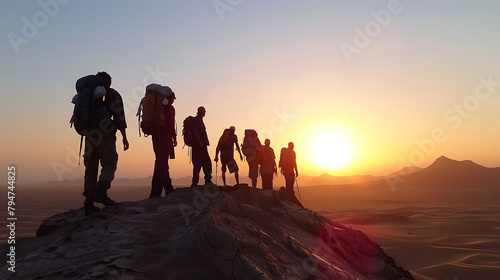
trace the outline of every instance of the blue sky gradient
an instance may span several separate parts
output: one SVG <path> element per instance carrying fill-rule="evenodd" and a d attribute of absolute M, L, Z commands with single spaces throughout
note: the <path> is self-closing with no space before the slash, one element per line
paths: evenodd
<path fill-rule="evenodd" d="M 125 99 L 131 150 L 121 154 L 117 177 L 146 177 L 152 172 L 153 156 L 150 139 L 139 138 L 135 111 L 146 84 L 156 82 L 171 86 L 178 98 L 175 104 L 179 131 L 184 117 L 195 114 L 197 106 L 204 105 L 207 109 L 206 121 L 211 142 L 212 158 L 216 141 L 224 128 L 234 124 L 241 139 L 245 128 L 255 128 L 270 137 L 276 152 L 289 141 L 294 141 L 305 173 L 316 175 L 326 172 L 336 175 L 379 173 L 397 168 L 416 151 L 423 150 L 415 143 L 429 138 L 435 128 L 443 129 L 448 137 L 417 162 L 424 167 L 443 154 L 456 159 L 470 159 L 487 166 L 500 166 L 498 121 L 500 117 L 500 87 L 494 88 L 490 95 L 464 117 L 457 129 L 452 128 L 459 120 L 446 113 L 475 93 L 479 77 L 490 77 L 494 81 L 500 81 L 500 36 L 498 32 L 500 3 L 495 1 L 194 1 L 51 1 L 5 1 L 1 10 L 0 74 L 2 95 L 1 110 L 3 118 L 1 152 L 3 165 L 15 164 L 26 170 L 24 181 L 35 182 L 58 179 L 53 169 L 54 161 L 70 167 L 64 178 L 81 178 L 83 167 L 67 163 L 68 155 L 77 148 L 79 137 L 69 126 L 75 82 L 79 77 L 105 70 L 113 76 L 113 85 Z M 309 158 L 307 147 L 318 133 L 327 130 L 338 132 L 348 139 L 354 152 L 351 164 L 342 170 L 325 170 Z M 357 27 L 362 30 L 375 21 L 373 13 L 380 13 L 396 3 L 400 11 L 362 47 L 348 59 L 341 49 L 342 44 L 354 45 Z M 38 27 L 35 35 L 16 46 L 11 41 L 12 33 L 22 37 L 26 18 L 32 25 L 36 14 L 47 14 L 47 22 Z M 180 157 L 172 163 L 173 177 L 190 175 L 189 161 L 181 145 L 176 150 Z M 57 11 L 51 17 L 39 3 L 49 3 L 52 12 L 57 2 Z M 278 112 L 286 111 L 294 118 L 280 123 Z M 216 4 L 228 8 L 223 14 L 217 12 Z M 272 133 L 264 133 L 271 126 Z M 278 125 L 270 124 L 277 119 Z"/>

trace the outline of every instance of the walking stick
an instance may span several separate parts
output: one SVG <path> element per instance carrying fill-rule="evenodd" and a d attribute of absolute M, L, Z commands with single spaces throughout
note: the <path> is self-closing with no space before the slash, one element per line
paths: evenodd
<path fill-rule="evenodd" d="M 216 162 L 216 184 L 218 187 L 217 178 L 218 180 L 217 176 L 218 162 L 217 160 Z"/>
<path fill-rule="evenodd" d="M 301 196 L 298 183 L 296 175 L 294 175 L 295 182 L 297 187 L 297 191 L 299 195 L 299 199 L 301 200 Z"/>

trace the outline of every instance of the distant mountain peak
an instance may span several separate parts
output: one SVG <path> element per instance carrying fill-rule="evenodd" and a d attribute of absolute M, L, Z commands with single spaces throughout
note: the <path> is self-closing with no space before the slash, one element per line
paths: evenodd
<path fill-rule="evenodd" d="M 437 161 L 455 161 L 443 155 L 441 156 L 440 157 L 435 160 Z"/>
<path fill-rule="evenodd" d="M 409 176 L 406 181 L 412 185 L 426 187 L 443 187 L 466 188 L 471 188 L 492 187 L 497 186 L 500 182 L 500 168 L 489 168 L 478 164 L 470 160 L 463 160 L 461 161 L 452 159 L 445 156 L 440 156 L 428 167 L 420 171 Z"/>
<path fill-rule="evenodd" d="M 470 167 L 484 167 L 478 164 L 477 164 L 470 160 L 463 160 L 461 161 L 452 159 L 445 156 L 441 156 L 435 160 L 433 164 L 431 164 L 428 168 L 435 166 L 446 167 L 455 167 L 459 166 Z"/>

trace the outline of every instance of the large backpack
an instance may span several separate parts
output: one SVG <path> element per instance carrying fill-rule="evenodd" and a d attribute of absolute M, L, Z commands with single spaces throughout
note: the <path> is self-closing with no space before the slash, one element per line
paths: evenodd
<path fill-rule="evenodd" d="M 104 105 L 103 97 L 105 96 L 106 90 L 104 87 L 104 82 L 102 78 L 95 75 L 88 75 L 77 80 L 75 86 L 77 94 L 73 97 L 72 102 L 74 105 L 73 113 L 70 122 L 72 127 L 73 125 L 77 133 L 81 135 L 80 141 L 79 158 L 79 165 L 81 155 L 83 139 L 84 135 L 93 129 L 99 129 L 100 121 L 105 118 L 109 118 L 109 114 Z"/>
<path fill-rule="evenodd" d="M 283 149 L 282 147 L 280 154 L 279 167 L 280 167 L 285 170 L 293 170 L 295 163 L 295 152 L 285 147 Z"/>
<path fill-rule="evenodd" d="M 242 152 L 247 159 L 247 161 L 252 161 L 256 160 L 261 161 L 262 153 L 262 146 L 260 141 L 258 138 L 257 132 L 253 129 L 246 129 L 245 131 L 245 135 L 243 139 L 242 148 Z"/>
<path fill-rule="evenodd" d="M 279 167 L 283 168 L 284 167 L 285 167 L 285 169 L 288 164 L 288 151 L 286 147 L 283 147 L 280 152 L 280 154 Z"/>
<path fill-rule="evenodd" d="M 232 130 L 226 128 L 220 138 L 219 143 L 221 151 L 223 149 L 225 150 L 232 149 L 234 144 L 232 135 Z"/>
<path fill-rule="evenodd" d="M 165 125 L 165 117 L 164 113 L 166 102 L 167 104 L 166 97 L 167 93 L 164 87 L 158 84 L 151 84 L 146 87 L 146 92 L 140 103 L 137 114 L 141 129 L 145 136 L 150 135 L 159 131 L 160 127 Z M 139 133 L 140 136 L 140 130 Z"/>
<path fill-rule="evenodd" d="M 189 116 L 184 119 L 183 124 L 183 136 L 184 142 L 186 146 L 193 147 L 197 141 L 196 138 L 194 131 L 195 127 L 194 125 L 195 117 L 191 116 Z"/>
<path fill-rule="evenodd" d="M 73 97 L 72 102 L 74 105 L 73 114 L 70 121 L 71 124 L 75 129 L 77 133 L 83 136 L 85 132 L 91 129 L 99 127 L 99 123 L 103 118 L 110 117 L 104 106 L 103 97 L 107 91 L 104 87 L 104 81 L 99 77 L 95 75 L 88 75 L 77 80 L 75 87 L 77 92 L 77 94 Z"/>

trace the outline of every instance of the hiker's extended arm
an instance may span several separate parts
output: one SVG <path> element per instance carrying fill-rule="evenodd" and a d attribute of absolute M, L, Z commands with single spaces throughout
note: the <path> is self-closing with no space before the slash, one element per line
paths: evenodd
<path fill-rule="evenodd" d="M 234 143 L 238 152 L 240 156 L 240 160 L 243 160 L 243 156 L 241 152 L 240 148 L 238 144 L 238 140 L 237 139 L 238 139 L 236 136 L 236 139 L 235 143 Z"/>
<path fill-rule="evenodd" d="M 169 135 L 171 135 L 171 139 L 173 143 L 173 146 L 176 147 L 177 145 L 177 135 L 175 126 L 175 109 L 174 107 L 170 105 L 171 106 L 167 107 L 167 111 L 166 120 L 167 120 L 166 124 L 166 128 Z"/>
<path fill-rule="evenodd" d="M 218 156 L 220 149 L 220 139 L 219 142 L 216 148 L 214 161 L 218 162 L 216 161 L 218 161 Z"/>
<path fill-rule="evenodd" d="M 123 139 L 124 151 L 128 150 L 129 148 L 129 144 L 126 134 L 126 129 L 124 128 L 123 128 L 119 129 L 119 130 L 121 134 Z"/>

